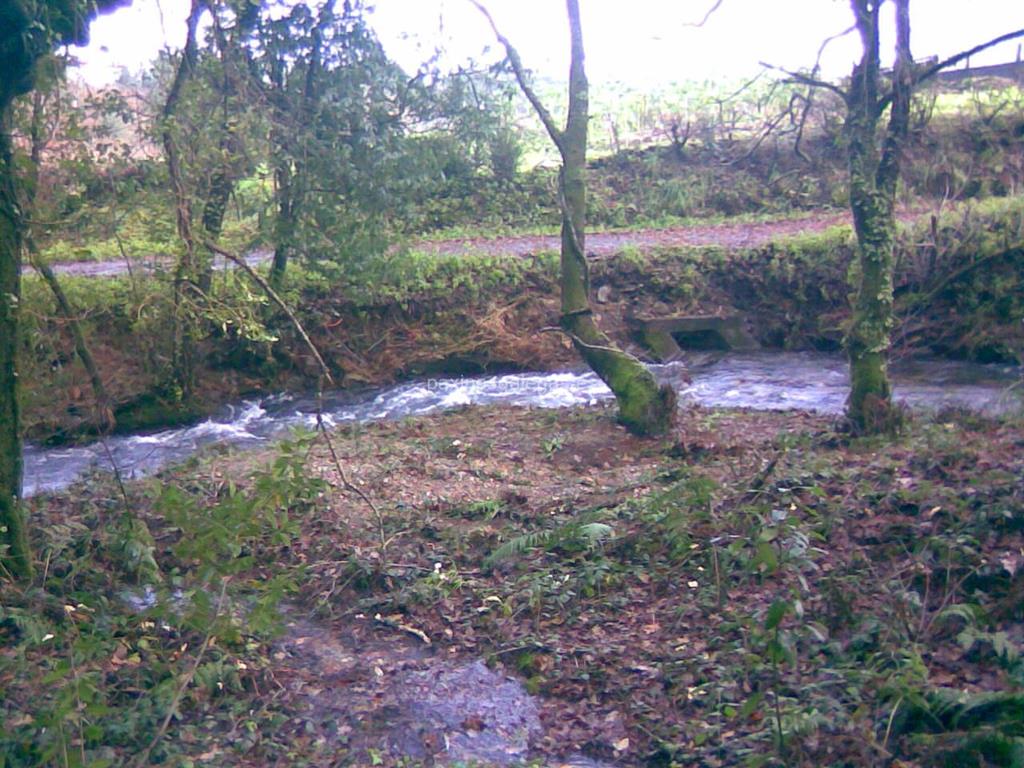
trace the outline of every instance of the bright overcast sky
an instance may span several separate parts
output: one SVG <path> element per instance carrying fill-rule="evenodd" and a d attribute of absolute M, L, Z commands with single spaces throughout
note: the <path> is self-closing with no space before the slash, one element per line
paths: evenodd
<path fill-rule="evenodd" d="M 852 20 L 846 0 L 724 0 L 702 28 L 695 27 L 715 0 L 581 0 L 588 73 L 594 82 L 621 80 L 637 86 L 658 86 L 674 81 L 715 79 L 733 80 L 757 74 L 760 60 L 790 69 L 812 66 L 822 40 L 848 29 Z M 371 20 L 388 52 L 408 69 L 413 69 L 439 45 L 447 51 L 447 62 L 458 63 L 469 57 L 493 60 L 497 55 L 492 33 L 467 0 L 377 0 Z M 121 65 L 133 71 L 143 67 L 162 46 L 181 47 L 188 0 L 135 0 L 132 5 L 93 23 L 91 46 L 78 54 L 84 60 L 83 75 L 96 85 L 115 78 Z M 933 55 L 944 57 L 1010 31 L 1024 28 L 1024 2 L 1017 0 L 914 0 L 911 6 L 913 30 L 912 49 L 917 59 Z M 567 35 L 563 3 L 558 0 L 490 0 L 489 5 L 502 31 L 517 46 L 528 68 L 563 80 L 567 64 Z M 823 60 L 823 73 L 830 78 L 846 73 L 856 52 L 856 38 L 851 35 L 830 45 Z M 1010 61 L 1019 55 L 1016 41 L 975 60 L 974 64 Z"/>

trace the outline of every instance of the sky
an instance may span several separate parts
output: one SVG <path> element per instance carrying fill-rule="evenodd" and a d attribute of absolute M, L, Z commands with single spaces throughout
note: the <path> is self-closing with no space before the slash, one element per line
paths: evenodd
<path fill-rule="evenodd" d="M 812 66 L 823 40 L 846 30 L 852 22 L 846 0 L 724 0 L 703 26 L 696 26 L 714 4 L 712 0 L 580 0 L 589 75 L 593 82 L 624 82 L 637 87 L 655 87 L 688 80 L 732 82 L 757 75 L 763 62 L 790 70 Z M 467 0 L 375 0 L 371 21 L 389 54 L 411 72 L 439 46 L 445 50 L 445 62 L 454 66 L 471 57 L 483 62 L 501 58 L 491 30 Z M 98 86 L 115 78 L 123 65 L 132 71 L 143 68 L 164 45 L 177 50 L 183 44 L 188 0 L 134 0 L 133 5 L 94 21 L 90 46 L 75 52 L 82 61 L 81 75 Z M 1024 1 L 1011 0 L 914 0 L 911 5 L 914 57 L 947 56 L 1012 30 L 1024 28 Z M 560 0 L 490 0 L 487 4 L 502 31 L 518 49 L 527 67 L 545 76 L 564 80 L 568 64 L 568 36 L 564 5 Z M 855 34 L 830 43 L 822 59 L 822 76 L 836 78 L 848 73 L 859 48 Z M 1019 43 L 1012 42 L 972 60 L 972 65 L 1016 60 Z"/>

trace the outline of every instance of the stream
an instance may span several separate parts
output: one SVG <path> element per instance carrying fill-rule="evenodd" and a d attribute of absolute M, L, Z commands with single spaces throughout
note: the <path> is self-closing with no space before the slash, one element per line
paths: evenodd
<path fill-rule="evenodd" d="M 275 679 L 290 691 L 297 722 L 320 733 L 326 742 L 344 745 L 351 755 L 385 756 L 396 764 L 515 766 L 530 758 L 532 749 L 546 733 L 539 703 L 517 680 L 479 660 L 465 661 L 381 625 L 380 618 L 358 614 L 331 625 L 298 614 L 294 608 L 283 606 L 284 631 L 272 651 Z M 257 446 L 284 436 L 291 428 L 316 426 L 317 399 L 290 393 L 238 403 L 195 425 L 148 434 L 114 437 L 101 444 L 53 449 L 26 447 L 25 495 L 62 489 L 87 473 L 115 462 L 125 476 L 149 475 L 210 445 Z M 682 403 L 760 409 L 800 409 L 830 414 L 841 414 L 848 390 L 845 359 L 824 353 L 762 353 L 693 357 L 688 367 L 678 363 L 653 367 L 656 377 L 676 387 Z M 330 393 L 323 398 L 322 409 L 326 423 L 365 422 L 434 413 L 462 406 L 497 404 L 544 408 L 562 408 L 608 401 L 612 394 L 592 373 L 571 371 L 415 381 L 377 390 Z M 1021 368 L 917 359 L 893 366 L 896 398 L 914 409 L 964 408 L 991 415 L 1022 410 Z M 157 591 L 148 587 L 121 596 L 134 611 L 144 612 L 157 605 Z M 616 768 L 578 753 L 549 764 L 545 768 Z M 615 744 L 624 732 L 620 723 L 608 725 Z"/>
<path fill-rule="evenodd" d="M 194 425 L 147 434 L 115 436 L 102 443 L 54 448 L 26 445 L 25 452 L 24 496 L 61 490 L 93 470 L 116 464 L 124 477 L 142 477 L 188 458 L 207 445 L 251 447 L 285 436 L 291 428 L 315 428 L 317 404 L 314 397 L 284 393 L 227 406 L 210 418 Z M 678 363 L 652 367 L 658 379 L 676 387 L 682 403 L 764 410 L 800 409 L 828 414 L 841 414 L 848 391 L 847 363 L 841 356 L 819 353 L 757 352 L 691 358 L 689 366 Z M 323 415 L 327 425 L 419 416 L 462 406 L 499 404 L 544 408 L 565 408 L 611 400 L 611 391 L 589 370 L 547 373 L 524 373 L 484 377 L 419 380 L 377 390 L 328 392 L 323 398 Z M 933 359 L 897 362 L 892 369 L 896 399 L 914 409 L 935 410 L 954 406 L 993 416 L 1024 408 L 1020 385 L 1022 374 L 1020 367 L 983 365 Z"/>

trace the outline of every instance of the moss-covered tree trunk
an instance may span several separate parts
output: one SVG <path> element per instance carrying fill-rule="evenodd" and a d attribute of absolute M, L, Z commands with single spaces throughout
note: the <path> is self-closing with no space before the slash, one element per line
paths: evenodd
<path fill-rule="evenodd" d="M 857 243 L 858 281 L 846 347 L 850 363 L 851 392 L 847 405 L 847 417 L 855 430 L 864 434 L 891 431 L 898 423 L 898 412 L 894 409 L 888 369 L 888 356 L 893 319 L 893 281 L 896 228 L 895 199 L 900 170 L 900 155 L 909 130 L 909 108 L 914 83 L 910 47 L 909 0 L 895 0 L 897 25 L 896 60 L 891 93 L 882 98 L 879 38 L 880 3 L 870 0 L 850 0 L 863 48 L 860 62 L 855 66 L 846 98 L 847 110 L 845 126 L 849 167 L 849 192 Z M 879 148 L 878 126 L 886 107 L 890 110 L 888 125 Z"/>
<path fill-rule="evenodd" d="M 588 81 L 585 73 L 582 31 L 578 0 L 566 0 L 571 42 L 571 54 L 568 115 L 564 130 L 559 128 L 530 85 L 516 49 L 498 31 L 485 7 L 475 0 L 475 4 L 488 19 L 506 50 L 521 88 L 539 115 L 562 158 L 559 191 L 562 215 L 560 263 L 561 313 L 560 324 L 583 359 L 614 393 L 619 409 L 619 420 L 634 434 L 655 435 L 664 433 L 671 427 L 675 416 L 676 395 L 670 386 L 659 386 L 649 370 L 635 357 L 615 347 L 598 326 L 591 310 L 589 273 L 585 251 L 586 186 L 586 159 L 589 113 Z"/>
<path fill-rule="evenodd" d="M 569 106 L 566 128 L 561 134 L 560 150 L 562 157 L 560 184 L 562 198 L 561 259 L 561 326 L 569 334 L 578 353 L 615 394 L 621 422 L 632 432 L 643 435 L 663 433 L 671 426 L 675 412 L 676 400 L 674 391 L 668 386 L 660 387 L 648 369 L 635 357 L 614 347 L 595 322 L 590 305 L 590 283 L 585 251 L 586 177 L 586 157 L 589 114 L 587 82 L 584 65 L 584 54 L 578 0 L 567 0 L 571 37 L 571 60 Z"/>
<path fill-rule="evenodd" d="M 0 530 L 0 563 L 6 571 L 16 576 L 27 576 L 33 571 L 23 512 L 20 505 L 22 474 L 22 450 L 20 427 L 16 355 L 19 332 L 18 318 L 20 294 L 21 222 L 16 198 L 9 129 L 9 100 L 0 100 Z"/>
<path fill-rule="evenodd" d="M 97 13 L 123 4 L 125 0 L 90 0 L 89 4 L 76 0 L 39 0 L 33 3 L 5 3 L 0 6 L 0 179 L 0 530 L 0 563 L 5 571 L 18 576 L 31 576 L 32 563 L 24 517 L 20 504 L 23 460 L 21 443 L 16 350 L 19 336 L 20 268 L 23 231 L 23 220 L 18 206 L 15 170 L 13 166 L 10 136 L 10 108 L 14 97 L 33 89 L 35 62 L 58 44 L 86 44 L 89 21 Z"/>

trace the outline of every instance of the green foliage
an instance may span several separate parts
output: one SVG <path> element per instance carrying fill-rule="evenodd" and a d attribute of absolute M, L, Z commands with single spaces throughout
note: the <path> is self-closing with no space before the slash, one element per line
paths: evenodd
<path fill-rule="evenodd" d="M 476 300 L 525 283 L 533 274 L 539 263 L 517 257 L 469 254 L 461 255 L 438 255 L 427 252 L 412 250 L 370 259 L 353 268 L 337 274 L 336 279 L 346 281 L 346 294 L 360 305 L 385 305 L 393 303 L 403 307 L 414 302 L 429 300 L 439 296 L 459 296 L 471 300 Z M 538 261 L 543 269 L 552 263 L 542 256 Z M 328 289 L 335 290 L 336 283 Z"/>
<path fill-rule="evenodd" d="M 952 688 L 932 688 L 924 696 L 916 697 L 906 703 L 899 715 L 901 732 L 910 733 L 909 740 L 939 766 L 1001 766 L 1015 768 L 1024 765 L 1024 696 L 1017 692 L 991 692 L 973 693 Z"/>
<path fill-rule="evenodd" d="M 19 593 L 4 586 L 0 606 L 0 677 L 9 687 L 0 703 L 0 765 L 18 768 L 49 765 L 76 766 L 122 765 L 152 745 L 151 761 L 187 765 L 192 744 L 239 728 L 248 734 L 240 742 L 213 747 L 247 752 L 266 736 L 278 721 L 272 711 L 252 719 L 262 654 L 260 640 L 279 623 L 278 602 L 296 584 L 296 570 L 281 557 L 297 532 L 297 521 L 315 506 L 324 486 L 305 470 L 305 441 L 284 444 L 280 455 L 241 488 L 230 485 L 214 496 L 170 482 L 157 494 L 152 508 L 141 498 L 133 515 L 144 509 L 156 517 L 121 517 L 97 527 L 99 510 L 85 500 L 69 519 L 41 529 L 48 569 L 38 587 Z M 152 744 L 171 706 L 176 706 L 174 737 Z M 168 578 L 159 588 L 141 588 L 129 582 L 155 576 L 157 563 Z M 160 540 L 176 539 L 168 552 L 155 545 L 145 520 L 161 526 Z M 264 578 L 236 582 L 244 567 L 260 562 Z"/>
<path fill-rule="evenodd" d="M 504 560 L 518 557 L 535 550 L 562 550 L 570 553 L 594 550 L 614 535 L 614 529 L 606 523 L 581 519 L 550 530 L 537 531 L 512 538 L 495 549 L 484 561 L 485 567 L 492 567 Z"/>
<path fill-rule="evenodd" d="M 299 531 L 302 519 L 316 508 L 318 500 L 325 489 L 323 481 L 309 475 L 305 467 L 305 454 L 311 438 L 282 443 L 279 455 L 270 466 L 254 473 L 250 484 L 242 489 L 230 480 L 220 491 L 216 504 L 211 508 L 198 497 L 173 484 L 163 485 L 155 502 L 155 508 L 168 524 L 183 533 L 172 550 L 180 563 L 199 563 L 199 569 L 187 572 L 187 581 L 214 586 L 220 581 L 251 568 L 263 552 L 272 552 L 286 546 Z"/>
<path fill-rule="evenodd" d="M 112 532 L 110 550 L 108 555 L 115 563 L 119 571 L 128 579 L 138 583 L 151 584 L 158 583 L 161 579 L 161 572 L 155 558 L 156 544 L 146 522 L 127 511 Z"/>

